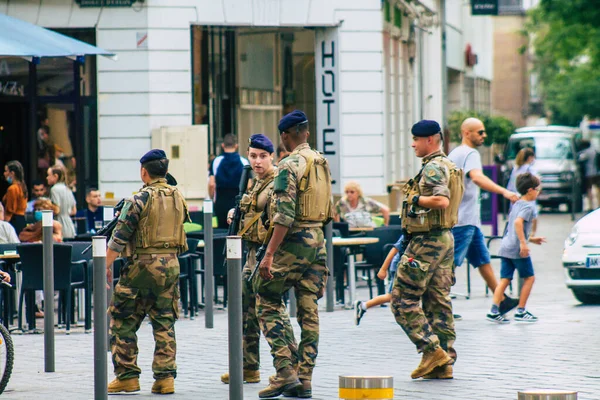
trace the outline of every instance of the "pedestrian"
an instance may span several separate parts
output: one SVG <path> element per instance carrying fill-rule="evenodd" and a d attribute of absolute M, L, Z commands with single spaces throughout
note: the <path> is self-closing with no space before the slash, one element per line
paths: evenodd
<path fill-rule="evenodd" d="M 279 164 L 269 207 L 269 230 L 271 234 L 265 254 L 253 283 L 257 298 L 257 313 L 261 329 L 270 347 L 276 374 L 267 387 L 259 392 L 259 398 L 269 398 L 281 395 L 302 398 L 312 398 L 312 376 L 318 352 L 319 332 L 319 322 L 317 301 L 323 296 L 328 274 L 323 229 L 323 225 L 332 219 L 332 202 L 330 173 L 327 161 L 321 154 L 311 149 L 307 142 L 309 136 L 308 119 L 302 111 L 296 110 L 284 116 L 278 124 L 281 141 L 291 154 Z M 297 318 L 302 334 L 298 350 L 298 364 L 293 352 L 296 343 L 293 333 L 289 339 L 283 326 L 287 317 L 282 297 L 291 287 L 295 288 L 297 304 Z"/>
<path fill-rule="evenodd" d="M 581 145 L 583 149 L 580 153 L 580 157 L 583 163 L 584 179 L 583 186 L 585 186 L 585 192 L 587 199 L 588 206 L 587 210 L 592 211 L 596 209 L 595 200 L 599 208 L 600 206 L 600 191 L 597 189 L 600 185 L 600 172 L 598 169 L 598 161 L 600 160 L 600 156 L 592 143 L 588 140 L 582 140 Z"/>
<path fill-rule="evenodd" d="M 108 280 L 112 278 L 112 264 L 120 254 L 127 257 L 127 264 L 121 270 L 119 281 L 114 290 L 109 310 L 110 318 L 110 346 L 116 378 L 108 386 L 108 393 L 135 392 L 140 391 L 139 378 L 141 371 L 137 364 L 138 345 L 136 333 L 147 314 L 152 325 L 155 347 L 152 368 L 155 381 L 151 393 L 164 394 L 174 393 L 174 380 L 177 373 L 176 360 L 176 342 L 174 326 L 179 314 L 178 301 L 180 296 L 178 284 L 180 268 L 177 256 L 187 250 L 186 236 L 182 226 L 188 215 L 186 202 L 176 187 L 168 185 L 166 179 L 169 162 L 163 150 L 155 149 L 145 154 L 140 160 L 141 165 L 140 174 L 144 187 L 124 204 L 116 226 L 108 245 L 106 260 Z"/>
<path fill-rule="evenodd" d="M 538 177 L 540 177 L 533 165 L 535 162 L 535 153 L 533 149 L 528 147 L 524 147 L 518 152 L 515 159 L 515 164 L 511 172 L 507 186 L 507 190 L 513 192 L 517 192 L 516 182 L 519 175 L 529 172 Z M 535 236 L 537 229 L 537 219 L 538 215 L 537 206 L 537 202 L 533 200 L 532 205 L 534 208 L 534 217 L 532 221 L 532 236 Z M 512 208 L 512 202 L 511 204 L 511 210 Z"/>
<path fill-rule="evenodd" d="M 4 175 L 5 179 L 9 185 L 8 189 L 2 200 L 5 212 L 4 220 L 9 222 L 14 227 L 17 234 L 21 232 L 26 225 L 25 215 L 27 204 L 28 191 L 25 183 L 23 165 L 18 161 L 14 160 L 8 162 L 4 168 Z"/>
<path fill-rule="evenodd" d="M 26 213 L 30 213 L 34 212 L 34 204 L 37 199 L 41 197 L 46 197 L 46 186 L 44 182 L 40 180 L 34 180 L 32 183 L 31 197 L 27 203 Z"/>
<path fill-rule="evenodd" d="M 388 293 L 378 296 L 366 302 L 356 300 L 354 304 L 355 320 L 355 325 L 359 325 L 362 318 L 369 308 L 375 307 L 381 305 L 391 302 L 392 294 L 391 296 L 398 264 L 400 257 L 404 252 L 406 245 L 405 237 L 402 235 L 390 250 L 376 276 L 383 281 L 388 277 L 388 270 L 389 272 L 389 286 Z"/>
<path fill-rule="evenodd" d="M 259 352 L 260 334 L 260 328 L 256 312 L 256 295 L 253 290 L 252 284 L 248 279 L 256 265 L 256 253 L 268 234 L 261 217 L 273 188 L 274 176 L 276 169 L 273 165 L 273 158 L 274 146 L 270 139 L 262 134 L 255 134 L 249 139 L 248 158 L 255 176 L 250 189 L 242 198 L 240 202 L 240 207 L 243 217 L 239 226 L 236 230 L 245 242 L 248 251 L 245 265 L 243 269 L 242 291 L 243 329 L 243 380 L 247 383 L 260 383 L 260 356 Z M 293 336 L 293 330 L 288 315 L 284 314 L 283 324 L 290 340 Z M 229 384 L 229 374 L 225 373 L 220 377 L 223 383 Z M 297 348 L 293 348 L 292 352 L 297 358 Z M 229 213 L 232 218 L 233 209 Z"/>
<path fill-rule="evenodd" d="M 337 201 L 334 207 L 334 221 L 337 222 L 343 221 L 348 223 L 350 227 L 375 227 L 374 218 L 379 218 L 378 215 L 382 215 L 382 221 L 384 226 L 389 225 L 390 213 L 390 209 L 382 203 L 368 197 L 364 196 L 361 186 L 356 181 L 348 181 L 344 187 L 344 196 Z"/>
<path fill-rule="evenodd" d="M 50 193 L 50 198 L 54 204 L 58 205 L 60 211 L 57 220 L 61 223 L 63 231 L 63 238 L 69 239 L 75 237 L 76 231 L 71 217 L 77 214 L 76 201 L 72 191 L 66 186 L 66 178 L 64 169 L 59 166 L 53 166 L 47 170 L 47 181 L 49 186 L 51 186 Z"/>
<path fill-rule="evenodd" d="M 454 242 L 451 230 L 457 219 L 457 212 L 463 193 L 463 178 L 460 172 L 441 150 L 442 142 L 441 128 L 436 121 L 423 120 L 412 126 L 413 141 L 412 146 L 417 157 L 422 157 L 422 167 L 419 173 L 403 187 L 404 199 L 402 207 L 402 227 L 411 240 L 400 260 L 392 292 L 392 311 L 397 322 L 423 355 L 420 364 L 411 374 L 412 379 L 423 377 L 427 379 L 453 379 L 452 365 L 458 357 L 453 346 L 456 336 L 450 296 L 450 290 L 455 281 L 453 264 Z"/>
<path fill-rule="evenodd" d="M 532 322 L 537 322 L 538 318 L 525 309 L 535 279 L 533 265 L 531 260 L 528 242 L 540 245 L 547 240 L 543 237 L 530 236 L 530 234 L 535 216 L 534 201 L 538 196 L 541 189 L 540 179 L 532 173 L 525 173 L 518 176 L 516 182 L 517 191 L 523 196 L 512 207 L 509 216 L 508 228 L 504 234 L 498 254 L 501 258 L 501 265 L 500 282 L 494 293 L 493 302 L 490 312 L 486 317 L 489 321 L 501 324 L 505 324 L 511 322 L 500 310 L 500 303 L 504 292 L 512 280 L 515 270 L 517 270 L 520 278 L 524 279 L 517 310 L 514 316 L 515 321 Z"/>
<path fill-rule="evenodd" d="M 487 136 L 484 125 L 478 118 L 468 118 L 461 124 L 462 144 L 451 151 L 448 157 L 457 167 L 463 170 L 464 178 L 464 195 L 458 211 L 458 222 L 452 230 L 454 237 L 454 260 L 456 267 L 460 267 L 466 257 L 470 265 L 477 269 L 489 288 L 494 292 L 497 286 L 497 281 L 491 263 L 489 251 L 486 245 L 484 236 L 481 230 L 480 207 L 480 188 L 489 192 L 503 195 L 507 199 L 513 202 L 518 201 L 518 195 L 496 184 L 484 174 L 480 154 L 476 148 L 483 145 L 484 141 Z M 518 300 L 505 296 L 500 306 L 503 311 L 507 312 L 517 306 Z"/>
<path fill-rule="evenodd" d="M 2 204 L 0 204 L 0 244 L 20 243 L 18 236 L 13 226 L 8 222 L 4 220 L 4 208 Z"/>
<path fill-rule="evenodd" d="M 214 201 L 214 214 L 217 218 L 218 228 L 224 229 L 228 229 L 227 216 L 229 210 L 235 206 L 235 199 L 238 194 L 240 181 L 244 165 L 249 165 L 248 159 L 239 156 L 238 149 L 237 139 L 234 134 L 229 133 L 224 136 L 222 145 L 223 154 L 215 158 L 211 165 L 209 173 L 209 194 Z"/>

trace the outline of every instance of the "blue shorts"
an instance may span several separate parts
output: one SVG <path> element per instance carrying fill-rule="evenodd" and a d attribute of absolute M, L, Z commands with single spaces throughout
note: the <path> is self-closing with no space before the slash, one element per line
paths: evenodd
<path fill-rule="evenodd" d="M 531 259 L 530 257 L 514 259 L 512 259 L 501 257 L 501 268 L 500 275 L 501 279 L 506 279 L 513 280 L 514 271 L 517 270 L 520 278 L 526 278 L 534 276 L 534 271 Z"/>
<path fill-rule="evenodd" d="M 466 256 L 469 263 L 476 268 L 490 263 L 490 255 L 486 245 L 484 236 L 480 228 L 470 225 L 453 227 L 452 231 L 454 238 L 454 259 L 456 267 L 458 267 L 462 265 Z"/>
<path fill-rule="evenodd" d="M 388 279 L 389 277 L 388 293 L 392 293 L 392 291 L 394 284 L 396 274 L 396 270 L 392 271 L 389 271 L 389 274 Z"/>

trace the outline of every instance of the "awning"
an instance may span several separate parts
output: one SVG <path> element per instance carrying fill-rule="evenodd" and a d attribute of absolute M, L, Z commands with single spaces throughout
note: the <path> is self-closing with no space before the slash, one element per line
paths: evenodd
<path fill-rule="evenodd" d="M 87 55 L 101 55 L 114 58 L 115 54 L 83 42 L 33 24 L 0 13 L 0 56 L 11 56 L 28 58 L 55 57 L 64 57 L 75 58 Z"/>

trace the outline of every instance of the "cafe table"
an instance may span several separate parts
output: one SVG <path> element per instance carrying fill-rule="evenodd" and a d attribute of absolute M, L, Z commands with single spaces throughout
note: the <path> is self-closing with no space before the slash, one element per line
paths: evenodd
<path fill-rule="evenodd" d="M 332 240 L 333 246 L 343 247 L 348 249 L 347 267 L 347 271 L 349 287 L 349 303 L 346 303 L 346 308 L 351 308 L 355 300 L 356 290 L 355 258 L 356 251 L 363 245 L 374 244 L 379 242 L 379 238 L 375 237 L 362 236 L 360 237 L 349 237 L 351 238 L 333 237 Z"/>

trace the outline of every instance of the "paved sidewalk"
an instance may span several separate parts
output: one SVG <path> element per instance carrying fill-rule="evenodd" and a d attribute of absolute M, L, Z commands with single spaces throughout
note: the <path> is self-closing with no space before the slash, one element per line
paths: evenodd
<path fill-rule="evenodd" d="M 540 233 L 547 236 L 549 243 L 532 249 L 537 278 L 530 301 L 530 309 L 540 320 L 537 324 L 517 323 L 501 326 L 487 322 L 484 318 L 492 300 L 485 297 L 483 282 L 476 271 L 472 273 L 473 297 L 469 300 L 459 298 L 454 303 L 455 311 L 464 317 L 456 323 L 458 361 L 455 367 L 455 379 L 448 381 L 410 380 L 410 373 L 419 363 L 420 357 L 393 318 L 389 308 L 372 309 L 367 313 L 359 327 L 354 326 L 352 311 L 338 310 L 332 313 L 321 312 L 321 341 L 313 385 L 314 399 L 337 399 L 339 374 L 372 375 L 393 375 L 396 399 L 517 399 L 517 391 L 532 388 L 570 389 L 579 391 L 579 400 L 600 399 L 600 370 L 596 361 L 600 358 L 598 335 L 600 328 L 599 307 L 579 305 L 564 285 L 560 258 L 564 240 L 572 225 L 567 215 L 543 214 L 540 221 Z M 10 399 L 56 398 L 63 399 L 93 399 L 93 338 L 91 334 L 73 333 L 69 336 L 56 334 L 56 373 L 43 373 L 43 335 L 14 336 L 16 358 L 13 376 L 3 397 Z M 169 399 L 228 399 L 228 386 L 220 383 L 219 376 L 227 370 L 227 314 L 223 310 L 215 312 L 215 329 L 205 330 L 203 315 L 193 321 L 181 319 L 176 325 L 178 344 L 178 375 L 175 394 Z M 157 398 L 149 392 L 152 384 L 151 359 L 153 344 L 150 326 L 144 323 L 139 333 L 140 345 L 139 364 L 143 371 L 141 378 L 142 391 L 137 399 Z M 245 399 L 257 398 L 258 391 L 265 386 L 273 370 L 267 343 L 261 342 L 262 384 L 244 385 Z M 459 273 L 456 292 L 465 291 L 465 272 L 463 268 Z M 363 288 L 358 293 L 364 298 L 369 292 Z M 300 331 L 293 320 L 298 338 Z"/>

